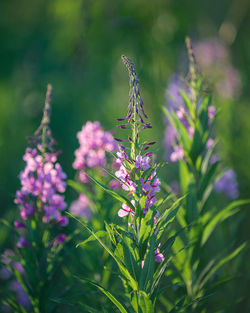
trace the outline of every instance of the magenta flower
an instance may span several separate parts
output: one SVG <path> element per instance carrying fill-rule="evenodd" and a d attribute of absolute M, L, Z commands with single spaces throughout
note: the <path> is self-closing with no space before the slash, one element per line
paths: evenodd
<path fill-rule="evenodd" d="M 19 221 L 14 221 L 14 226 L 17 228 L 26 228 L 26 226 L 23 222 Z"/>
<path fill-rule="evenodd" d="M 59 235 L 55 238 L 55 242 L 59 244 L 62 244 L 66 239 L 66 235 L 65 234 L 61 234 Z"/>
<path fill-rule="evenodd" d="M 88 182 L 88 178 L 84 172 L 88 168 L 104 167 L 106 160 L 106 152 L 110 151 L 114 152 L 117 151 L 117 145 L 111 133 L 103 130 L 99 122 L 91 122 L 89 121 L 83 126 L 81 131 L 77 133 L 77 136 L 80 146 L 75 152 L 75 160 L 73 164 L 73 168 L 80 171 L 79 179 L 84 183 Z"/>

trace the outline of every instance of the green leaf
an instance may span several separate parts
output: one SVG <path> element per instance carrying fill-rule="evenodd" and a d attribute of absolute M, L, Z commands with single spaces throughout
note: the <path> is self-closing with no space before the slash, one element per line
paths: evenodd
<path fill-rule="evenodd" d="M 81 183 L 77 182 L 73 180 L 67 180 L 67 182 L 68 186 L 72 187 L 75 190 L 80 193 L 86 194 L 88 198 L 92 199 L 93 197 L 92 193 Z"/>
<path fill-rule="evenodd" d="M 204 245 L 210 236 L 213 232 L 217 225 L 219 224 L 231 216 L 237 213 L 240 209 L 236 207 L 250 203 L 250 199 L 245 199 L 247 200 L 238 200 L 234 201 L 231 203 L 226 207 L 217 213 L 208 223 L 205 227 L 203 233 L 201 243 L 201 245 Z"/>
<path fill-rule="evenodd" d="M 133 205 L 127 198 L 123 196 L 118 194 L 114 191 L 108 187 L 104 185 L 93 177 L 92 175 L 88 174 L 88 177 L 92 180 L 104 190 L 108 193 L 113 197 L 121 202 L 126 204 L 127 205 L 133 210 L 135 211 L 135 209 Z"/>
<path fill-rule="evenodd" d="M 146 252 L 146 257 L 145 257 L 143 269 L 142 268 L 139 284 L 140 290 L 147 290 L 148 284 L 150 288 L 150 286 L 152 283 L 154 273 L 155 261 L 155 248 L 156 250 L 155 244 L 156 240 L 156 236 L 152 235 L 149 240 L 148 242 L 148 246 Z"/>
<path fill-rule="evenodd" d="M 83 222 L 68 212 L 67 213 L 68 215 L 76 220 L 93 235 L 99 243 L 112 257 L 116 262 L 120 270 L 122 275 L 126 278 L 131 286 L 132 289 L 137 290 L 138 286 L 138 284 L 131 275 L 127 269 L 122 263 L 115 255 L 105 244 L 99 237 L 97 237 L 95 233 Z"/>
<path fill-rule="evenodd" d="M 210 183 L 213 177 L 216 172 L 217 168 L 220 163 L 220 161 L 217 161 L 210 166 L 209 170 L 205 173 L 203 175 L 200 186 L 198 194 L 198 199 L 201 200 L 203 196 L 203 194 Z"/>
<path fill-rule="evenodd" d="M 174 218 L 177 213 L 181 203 L 181 201 L 187 196 L 185 195 L 179 198 L 175 201 L 173 203 L 169 209 L 165 210 L 161 216 L 159 217 L 156 225 L 160 227 L 164 224 L 165 225 L 173 218 Z"/>
<path fill-rule="evenodd" d="M 153 313 L 154 311 L 153 303 L 152 302 L 147 293 L 143 291 L 140 291 L 139 294 L 139 312 L 144 313 Z"/>
<path fill-rule="evenodd" d="M 128 313 L 128 312 L 120 302 L 108 291 L 100 285 L 95 282 L 92 281 L 87 279 L 78 279 L 83 282 L 87 282 L 92 285 L 96 287 L 97 288 L 111 300 L 119 310 L 122 313 Z"/>
<path fill-rule="evenodd" d="M 95 236 L 93 235 L 89 236 L 87 239 L 80 243 L 75 246 L 77 247 L 81 246 L 81 247 L 85 246 L 88 242 L 95 241 L 96 239 L 96 237 L 101 238 L 106 236 L 109 234 L 105 231 L 101 230 L 97 232 L 96 231 Z"/>
<path fill-rule="evenodd" d="M 219 262 L 214 262 L 215 265 L 212 267 L 208 273 L 201 282 L 198 288 L 201 289 L 204 287 L 204 286 L 208 281 L 224 264 L 228 262 L 234 258 L 246 247 L 247 243 L 246 242 L 242 244 L 236 249 L 231 253 L 218 261 Z"/>

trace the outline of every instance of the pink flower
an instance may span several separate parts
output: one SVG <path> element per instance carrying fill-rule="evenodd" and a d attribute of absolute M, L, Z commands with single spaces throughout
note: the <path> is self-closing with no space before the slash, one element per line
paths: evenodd
<path fill-rule="evenodd" d="M 129 206 L 124 203 L 122 205 L 122 210 L 121 208 L 118 212 L 118 216 L 121 217 L 127 216 L 129 214 L 131 215 L 131 219 L 135 214 L 135 213 Z M 134 205 L 135 205 L 135 201 L 133 200 L 130 202 Z"/>
<path fill-rule="evenodd" d="M 208 149 L 213 145 L 214 141 L 212 138 L 209 138 L 206 143 L 206 146 Z"/>
<path fill-rule="evenodd" d="M 88 121 L 77 134 L 77 136 L 80 146 L 75 152 L 75 160 L 72 166 L 77 170 L 84 171 L 87 167 L 90 168 L 103 167 L 106 162 L 106 151 L 117 151 L 117 146 L 113 137 L 110 132 L 105 132 L 102 128 L 99 122 L 92 122 Z M 84 183 L 88 181 L 85 175 L 80 174 L 79 179 Z"/>
<path fill-rule="evenodd" d="M 88 219 L 90 219 L 92 215 L 90 207 L 90 202 L 88 197 L 84 194 L 80 194 L 79 198 L 75 201 L 73 201 L 70 207 L 70 213 L 76 216 L 79 216 Z"/>
<path fill-rule="evenodd" d="M 174 147 L 174 151 L 172 152 L 170 156 L 170 160 L 173 162 L 175 162 L 179 160 L 184 158 L 184 151 L 182 147 L 178 145 Z"/>

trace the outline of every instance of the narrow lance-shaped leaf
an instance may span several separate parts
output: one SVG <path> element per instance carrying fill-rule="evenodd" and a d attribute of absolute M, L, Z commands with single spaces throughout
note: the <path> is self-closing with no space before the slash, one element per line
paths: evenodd
<path fill-rule="evenodd" d="M 122 313 L 128 313 L 128 312 L 120 302 L 108 291 L 100 285 L 95 282 L 91 281 L 87 279 L 80 279 L 78 278 L 80 281 L 89 283 L 97 288 L 111 300 L 119 310 Z"/>
<path fill-rule="evenodd" d="M 248 199 L 244 200 L 240 200 L 234 201 L 231 203 L 226 207 L 217 213 L 209 222 L 205 227 L 203 233 L 202 237 L 201 244 L 204 245 L 210 236 L 213 232 L 217 225 L 225 220 L 231 216 L 235 214 L 239 211 L 239 208 L 236 208 L 239 206 L 250 203 L 250 200 Z"/>
<path fill-rule="evenodd" d="M 108 193 L 116 199 L 123 203 L 124 203 L 130 207 L 131 209 L 135 210 L 134 206 L 133 205 L 127 198 L 123 196 L 118 194 L 114 191 L 97 180 L 92 176 L 88 174 L 88 177 L 91 179 L 98 185 Z"/>

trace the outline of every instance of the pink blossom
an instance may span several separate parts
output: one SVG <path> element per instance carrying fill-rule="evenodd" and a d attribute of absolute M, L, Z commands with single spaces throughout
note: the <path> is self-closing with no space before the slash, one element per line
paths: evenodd
<path fill-rule="evenodd" d="M 21 212 L 20 213 L 21 217 L 26 220 L 35 213 L 35 207 L 38 200 L 42 202 L 42 206 L 45 214 L 43 218 L 44 222 L 48 222 L 52 219 L 59 219 L 61 216 L 60 211 L 66 210 L 66 204 L 64 201 L 64 196 L 59 194 L 64 192 L 66 188 L 66 184 L 65 180 L 66 176 L 57 160 L 57 153 L 46 153 L 43 157 L 37 149 L 27 148 L 23 158 L 26 163 L 24 170 L 20 173 L 21 189 L 16 194 L 15 202 L 19 207 Z M 63 224 L 66 224 L 65 219 Z"/>
<path fill-rule="evenodd" d="M 131 219 L 135 214 L 135 213 L 129 206 L 124 203 L 123 202 L 122 207 L 118 212 L 118 216 L 121 217 L 127 216 L 129 214 L 131 215 Z M 133 200 L 130 202 L 134 205 L 135 205 L 135 201 Z"/>
<path fill-rule="evenodd" d="M 172 152 L 170 156 L 170 160 L 173 162 L 175 162 L 179 160 L 184 158 L 184 151 L 182 147 L 178 145 L 174 147 L 174 151 Z"/>
<path fill-rule="evenodd" d="M 70 207 L 70 213 L 76 216 L 79 216 L 88 219 L 90 219 L 92 215 L 90 207 L 90 201 L 88 197 L 84 194 L 80 194 L 79 198 L 73 202 L 72 203 Z"/>
<path fill-rule="evenodd" d="M 78 170 L 83 171 L 88 168 L 103 167 L 106 162 L 106 151 L 117 151 L 117 146 L 111 133 L 103 130 L 99 122 L 92 122 L 88 121 L 77 134 L 77 136 L 80 146 L 75 152 L 75 160 L 73 164 L 73 167 Z M 83 174 L 78 177 L 83 183 L 87 182 L 86 176 Z"/>
<path fill-rule="evenodd" d="M 213 145 L 214 141 L 212 138 L 209 138 L 206 143 L 206 146 L 208 149 Z"/>

